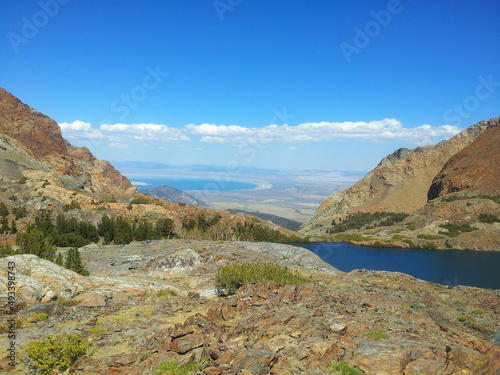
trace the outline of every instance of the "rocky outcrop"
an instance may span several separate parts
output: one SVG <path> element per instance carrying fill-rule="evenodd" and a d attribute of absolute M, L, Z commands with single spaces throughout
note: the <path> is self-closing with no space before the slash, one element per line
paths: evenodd
<path fill-rule="evenodd" d="M 115 294 L 127 294 L 131 297 L 140 294 L 153 293 L 159 290 L 168 289 L 185 296 L 190 292 L 201 293 L 206 296 L 215 294 L 215 289 L 211 278 L 219 266 L 232 261 L 256 261 L 278 262 L 288 266 L 312 272 L 339 273 L 341 272 L 323 261 L 316 254 L 302 248 L 288 245 L 267 243 L 231 242 L 220 246 L 209 241 L 164 240 L 147 243 L 134 243 L 127 245 L 116 245 L 100 246 L 92 244 L 80 249 L 83 259 L 87 263 L 92 276 L 85 277 L 31 254 L 15 255 L 0 259 L 0 310 L 7 310 L 8 264 L 15 264 L 17 302 L 21 308 L 40 302 L 46 302 L 60 298 L 67 299 L 75 298 L 79 303 L 87 306 L 94 303 L 110 302 Z M 179 283 L 171 283 L 172 279 L 186 274 L 191 274 L 187 284 Z M 201 266 L 202 272 L 196 272 Z"/>
<path fill-rule="evenodd" d="M 68 188 L 84 189 L 96 193 L 133 194 L 135 189 L 128 180 L 106 161 L 96 159 L 87 148 L 78 148 L 70 145 L 62 136 L 59 126 L 55 121 L 22 102 L 5 90 L 0 88 L 0 166 L 2 175 L 12 177 L 21 177 L 24 170 L 37 170 L 48 173 L 54 173 L 58 175 L 62 184 Z"/>
<path fill-rule="evenodd" d="M 334 220 L 338 221 L 355 212 L 388 212 L 411 213 L 421 208 L 427 203 L 429 191 L 434 180 L 449 160 L 464 149 L 464 155 L 470 155 L 490 138 L 486 135 L 476 147 L 472 145 L 484 133 L 496 134 L 500 121 L 500 117 L 491 120 L 481 122 L 469 128 L 452 138 L 433 146 L 420 147 L 413 150 L 401 149 L 383 159 L 378 166 L 357 183 L 343 192 L 334 194 L 322 203 L 314 215 L 301 229 L 301 233 L 311 235 L 324 235 L 331 226 Z M 490 185 L 494 185 L 498 190 L 498 179 L 493 178 L 497 175 L 488 170 L 482 169 L 481 185 L 487 179 Z M 497 145 L 493 142 L 490 146 L 490 150 L 482 153 L 481 160 L 491 164 L 495 159 L 489 159 L 495 151 L 498 158 Z M 471 163 L 468 172 L 475 169 L 476 164 Z M 465 151 L 469 145 L 471 150 Z M 469 177 L 475 179 L 477 175 Z M 456 165 L 456 160 L 451 166 Z"/>
<path fill-rule="evenodd" d="M 25 254 L 0 258 L 0 298 L 1 304 L 0 309 L 5 312 L 8 308 L 8 275 L 9 265 L 15 264 L 13 272 L 15 281 L 15 292 L 17 309 L 21 309 L 39 302 L 48 302 L 59 299 L 70 299 L 75 297 L 81 306 L 94 306 L 97 300 L 112 299 L 114 294 L 126 293 L 130 295 L 144 294 L 151 287 L 144 284 L 107 277 L 85 277 L 31 254 Z"/>
<path fill-rule="evenodd" d="M 181 190 L 175 188 L 170 186 L 162 185 L 154 188 L 142 190 L 141 193 L 150 196 L 154 198 L 158 198 L 163 199 L 171 203 L 184 203 L 190 205 L 199 205 L 203 207 L 208 207 L 205 203 L 190 195 Z"/>
<path fill-rule="evenodd" d="M 500 126 L 493 126 L 483 133 L 471 144 L 460 151 L 451 158 L 448 161 L 434 179 L 428 193 L 428 200 L 465 190 L 472 194 L 495 195 L 500 195 Z"/>
<path fill-rule="evenodd" d="M 500 350 L 496 333 L 500 328 L 499 291 L 460 286 L 449 288 L 425 282 L 400 273 L 359 270 L 343 273 L 326 264 L 305 249 L 280 244 L 196 241 L 159 241 L 148 244 L 135 244 L 124 246 L 90 246 L 80 249 L 93 277 L 82 277 L 29 256 L 13 256 L 20 277 L 28 277 L 50 288 L 57 294 L 79 285 L 79 292 L 72 300 L 75 306 L 53 302 L 36 303 L 17 312 L 17 334 L 23 345 L 18 347 L 18 356 L 23 357 L 25 344 L 58 333 L 81 334 L 92 348 L 72 366 L 69 373 L 96 374 L 153 374 L 167 360 L 177 364 L 196 363 L 200 374 L 303 374 L 332 375 L 329 364 L 345 363 L 368 374 L 471 374 L 495 375 L 499 366 Z M 213 286 L 214 274 L 222 264 L 271 261 L 295 267 L 301 274 L 311 276 L 311 281 L 300 285 L 288 285 L 271 282 L 250 283 L 242 287 L 231 297 L 206 297 L 204 290 Z M 0 373 L 23 374 L 28 372 L 24 362 L 13 369 L 3 356 L 0 360 Z M 18 292 L 23 295 L 24 284 L 19 281 Z M 6 351 L 6 342 L 0 342 L 0 350 Z M 47 313 L 46 320 L 40 319 L 39 312 Z"/>

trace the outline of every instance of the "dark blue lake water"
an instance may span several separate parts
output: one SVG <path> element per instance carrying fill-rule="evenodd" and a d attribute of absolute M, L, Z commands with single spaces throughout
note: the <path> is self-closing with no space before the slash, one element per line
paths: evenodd
<path fill-rule="evenodd" d="M 345 243 L 338 243 L 322 242 L 310 244 L 296 244 L 300 246 L 309 249 L 329 264 L 343 271 L 348 272 L 354 269 L 365 269 L 402 272 L 423 280 L 435 282 L 444 285 L 465 285 L 485 288 L 500 289 L 500 252 L 487 252 L 448 250 L 438 251 L 434 250 L 375 248 L 358 246 Z"/>
<path fill-rule="evenodd" d="M 224 191 L 248 189 L 253 189 L 257 187 L 257 185 L 247 181 L 219 178 L 212 178 L 208 177 L 204 178 L 194 177 L 164 176 L 152 176 L 130 175 L 126 176 L 132 181 L 139 191 L 156 187 L 163 185 L 167 185 L 182 190 L 196 190 L 219 191 Z M 138 182 L 142 184 L 137 184 Z"/>

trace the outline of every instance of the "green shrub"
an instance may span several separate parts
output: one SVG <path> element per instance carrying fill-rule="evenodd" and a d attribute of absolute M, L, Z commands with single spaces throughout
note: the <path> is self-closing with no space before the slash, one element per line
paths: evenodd
<path fill-rule="evenodd" d="M 39 313 L 31 315 L 30 320 L 37 318 L 41 321 L 44 321 L 48 319 L 48 314 L 46 313 L 40 312 L 42 313 Z"/>
<path fill-rule="evenodd" d="M 417 226 L 416 227 L 416 223 L 409 223 L 407 224 L 407 228 L 409 231 L 413 231 L 416 230 Z"/>
<path fill-rule="evenodd" d="M 480 332 L 485 333 L 492 334 L 496 332 L 495 330 L 481 323 L 477 322 L 474 320 L 469 320 L 471 321 L 467 321 L 466 323 L 469 327 L 474 329 Z"/>
<path fill-rule="evenodd" d="M 162 363 L 159 367 L 154 370 L 154 375 L 161 375 L 165 374 L 172 375 L 185 375 L 192 371 L 196 371 L 200 369 L 201 366 L 195 362 L 191 362 L 184 364 L 180 366 L 176 360 L 170 360 Z"/>
<path fill-rule="evenodd" d="M 373 332 L 368 332 L 368 335 L 372 336 L 375 340 L 386 339 L 387 339 L 387 335 L 385 333 L 376 331 L 371 331 Z"/>
<path fill-rule="evenodd" d="M 72 200 L 71 203 L 67 204 L 64 204 L 63 207 L 64 212 L 66 212 L 73 209 L 81 209 L 81 205 L 76 201 Z"/>
<path fill-rule="evenodd" d="M 4 202 L 0 202 L 0 217 L 7 217 L 5 216 L 9 215 L 9 210 L 7 206 Z"/>
<path fill-rule="evenodd" d="M 445 235 L 451 237 L 456 237 L 460 234 L 474 231 L 479 229 L 468 225 L 444 224 L 446 225 L 444 225 L 439 226 L 442 228 L 447 229 L 447 232 L 441 231 L 438 232 L 438 234 Z"/>
<path fill-rule="evenodd" d="M 156 294 L 157 299 L 164 301 L 170 300 L 171 299 L 176 296 L 177 296 L 177 294 L 176 292 L 169 289 L 161 289 L 163 290 L 159 290 Z"/>
<path fill-rule="evenodd" d="M 107 330 L 103 327 L 96 327 L 88 329 L 88 333 L 93 334 L 100 334 L 105 332 Z"/>
<path fill-rule="evenodd" d="M 14 255 L 17 253 L 12 247 L 12 246 L 7 244 L 5 245 L 0 245 L 0 258 L 9 256 Z"/>
<path fill-rule="evenodd" d="M 331 371 L 335 374 L 344 375 L 363 375 L 364 373 L 360 370 L 357 369 L 346 363 L 331 363 L 329 366 Z"/>
<path fill-rule="evenodd" d="M 493 201 L 498 204 L 500 204 L 500 196 L 486 195 L 488 194 L 473 195 L 461 194 L 457 193 L 443 198 L 442 201 L 445 202 L 450 202 L 459 200 L 476 199 L 488 199 Z"/>
<path fill-rule="evenodd" d="M 38 257 L 52 261 L 54 258 L 56 250 L 52 238 L 47 236 L 40 230 L 36 228 L 30 228 L 27 232 L 17 236 L 16 242 L 19 247 L 19 253 L 26 254 L 33 254 L 38 256 Z"/>
<path fill-rule="evenodd" d="M 26 363 L 35 371 L 45 374 L 50 374 L 55 370 L 64 371 L 70 367 L 78 358 L 86 353 L 90 344 L 82 341 L 82 335 L 59 335 L 57 336 L 50 336 L 43 340 L 31 342 L 26 349 Z"/>
<path fill-rule="evenodd" d="M 463 315 L 458 318 L 458 320 L 464 323 L 469 327 L 483 333 L 495 333 L 495 330 L 483 324 L 476 321 L 471 317 L 468 315 Z M 473 313 L 479 313 L 476 311 L 483 311 L 479 309 L 477 310 L 473 310 L 472 314 Z"/>
<path fill-rule="evenodd" d="M 432 240 L 438 240 L 443 238 L 445 237 L 441 235 L 425 234 L 419 234 L 418 233 L 417 238 L 421 239 Z"/>
<path fill-rule="evenodd" d="M 28 216 L 28 212 L 25 206 L 15 206 L 13 210 L 13 214 L 15 215 L 15 219 L 17 220 L 24 217 Z"/>
<path fill-rule="evenodd" d="M 492 214 L 487 214 L 483 213 L 478 216 L 478 220 L 482 223 L 493 223 L 500 222 L 500 219 L 496 216 Z"/>
<path fill-rule="evenodd" d="M 137 197 L 139 198 L 135 198 L 130 201 L 130 204 L 149 204 L 151 203 L 149 199 L 145 197 Z"/>
<path fill-rule="evenodd" d="M 256 264 L 233 264 L 221 267 L 217 270 L 215 278 L 215 284 L 218 295 L 224 295 L 233 294 L 242 286 L 249 283 L 263 281 L 272 281 L 287 284 L 302 284 L 311 280 L 302 276 L 297 272 L 292 272 L 286 267 L 271 263 L 260 262 Z"/>
<path fill-rule="evenodd" d="M 340 222 L 332 221 L 332 228 L 329 229 L 328 233 L 332 234 L 341 232 L 352 229 L 368 229 L 383 226 L 390 226 L 403 220 L 409 215 L 404 213 L 384 212 L 375 212 L 371 213 L 357 212 L 359 213 L 354 213 L 345 218 Z"/>
<path fill-rule="evenodd" d="M 399 241 L 407 239 L 409 239 L 408 237 L 400 234 L 396 234 L 392 236 L 392 240 Z"/>
<path fill-rule="evenodd" d="M 333 239 L 337 241 L 345 242 L 360 241 L 364 241 L 371 240 L 374 238 L 372 237 L 365 237 L 363 234 L 359 233 L 340 233 L 342 234 L 337 234 L 333 236 Z"/>

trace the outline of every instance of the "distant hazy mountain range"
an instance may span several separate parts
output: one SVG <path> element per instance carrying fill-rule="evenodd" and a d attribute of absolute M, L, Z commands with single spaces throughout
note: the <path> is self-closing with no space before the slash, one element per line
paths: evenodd
<path fill-rule="evenodd" d="M 236 212 L 243 213 L 255 216 L 263 220 L 271 221 L 273 223 L 290 230 L 296 231 L 301 227 L 302 223 L 279 216 L 271 214 L 264 213 L 252 211 L 249 211 L 238 209 L 227 210 Z"/>
<path fill-rule="evenodd" d="M 141 190 L 141 193 L 155 198 L 160 198 L 165 200 L 171 203 L 183 203 L 194 206 L 199 205 L 203 207 L 209 207 L 205 203 L 198 199 L 188 194 L 183 191 L 170 186 L 162 185 L 157 187 L 145 190 Z"/>

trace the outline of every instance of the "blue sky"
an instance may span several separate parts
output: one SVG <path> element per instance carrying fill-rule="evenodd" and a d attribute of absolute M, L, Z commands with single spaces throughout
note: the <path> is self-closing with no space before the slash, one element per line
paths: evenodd
<path fill-rule="evenodd" d="M 153 161 L 176 165 L 189 164 L 238 165 L 246 167 L 367 171 L 375 166 L 382 157 L 398 148 L 436 143 L 479 121 L 500 116 L 500 4 L 497 0 L 427 1 L 406 0 L 366 1 L 164 0 L 138 1 L 55 0 L 23 1 L 0 1 L 0 86 L 58 122 L 66 138 L 74 145 L 88 147 L 97 157 L 109 160 Z"/>

